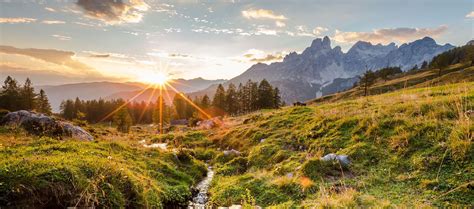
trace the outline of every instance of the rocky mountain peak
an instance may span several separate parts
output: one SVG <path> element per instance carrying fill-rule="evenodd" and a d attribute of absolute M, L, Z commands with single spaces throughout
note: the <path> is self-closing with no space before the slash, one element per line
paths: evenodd
<path fill-rule="evenodd" d="M 324 39 L 318 38 L 314 40 L 313 41 L 310 47 L 310 48 L 315 49 L 331 49 L 331 44 L 330 40 L 328 36 L 326 36 L 323 38 Z"/>
<path fill-rule="evenodd" d="M 474 44 L 474 40 L 471 40 L 465 44 L 468 45 L 473 46 Z"/>

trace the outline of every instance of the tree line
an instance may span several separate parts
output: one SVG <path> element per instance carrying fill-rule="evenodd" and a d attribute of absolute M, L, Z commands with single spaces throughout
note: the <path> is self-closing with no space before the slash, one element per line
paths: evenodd
<path fill-rule="evenodd" d="M 10 111 L 26 110 L 33 111 L 50 115 L 52 112 L 50 104 L 45 92 L 42 88 L 37 94 L 35 91 L 31 81 L 28 77 L 23 85 L 19 85 L 17 80 L 9 76 L 7 76 L 2 87 L 0 91 L 0 109 L 4 109 Z"/>
<path fill-rule="evenodd" d="M 150 102 L 127 102 L 121 99 L 113 100 L 103 100 L 105 99 L 91 100 L 69 99 L 62 102 L 60 108 L 60 115 L 64 118 L 70 120 L 78 119 L 86 121 L 90 123 L 107 122 L 114 122 L 117 124 L 142 124 L 159 123 L 160 113 L 163 114 L 163 122 L 168 123 L 172 120 L 186 119 L 193 123 L 202 119 L 206 119 L 207 116 L 197 109 L 196 106 L 201 110 L 211 116 L 233 115 L 246 113 L 261 109 L 279 108 L 282 104 L 279 90 L 271 85 L 268 81 L 254 82 L 250 80 L 245 85 L 240 83 L 238 87 L 230 83 L 226 90 L 221 83 L 217 88 L 213 98 L 212 99 L 207 95 L 200 97 L 191 98 L 182 93 L 175 94 L 171 104 L 169 105 L 163 100 L 163 111 L 160 112 L 159 107 L 160 96 L 156 101 Z M 127 131 L 126 125 L 120 125 L 120 129 Z"/>

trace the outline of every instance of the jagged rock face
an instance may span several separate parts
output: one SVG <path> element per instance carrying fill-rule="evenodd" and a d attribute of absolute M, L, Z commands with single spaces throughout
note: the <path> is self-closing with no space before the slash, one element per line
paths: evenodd
<path fill-rule="evenodd" d="M 468 45 L 472 45 L 470 46 L 474 45 L 474 40 L 470 40 L 470 41 L 465 44 Z"/>
<path fill-rule="evenodd" d="M 270 65 L 260 63 L 253 66 L 243 73 L 227 82 L 236 84 L 245 82 L 250 79 L 254 81 L 259 81 L 266 78 L 271 84 L 277 87 L 281 90 L 283 99 L 287 102 L 301 101 L 329 94 L 346 89 L 352 85 L 354 81 L 358 81 L 356 77 L 369 69 L 375 70 L 389 66 L 398 66 L 405 70 L 411 69 L 415 65 L 420 66 L 422 62 L 429 61 L 435 56 L 455 47 L 448 44 L 442 46 L 437 44 L 432 38 L 427 37 L 398 47 L 393 43 L 386 45 L 379 44 L 375 45 L 368 42 L 359 41 L 346 53 L 342 52 L 339 46 L 332 48 L 330 39 L 327 36 L 322 39 L 318 38 L 313 41 L 310 47 L 307 48 L 300 54 L 293 52 L 287 55 L 282 62 L 271 63 Z"/>
<path fill-rule="evenodd" d="M 49 136 L 65 136 L 74 138 L 82 140 L 90 141 L 94 140 L 93 136 L 83 129 L 68 122 L 58 120 L 54 118 L 45 115 L 27 111 L 25 110 L 19 110 L 21 111 L 11 112 L 5 115 L 0 121 L 0 125 L 15 126 L 24 128 L 27 131 L 32 134 L 42 136 L 44 135 Z"/>

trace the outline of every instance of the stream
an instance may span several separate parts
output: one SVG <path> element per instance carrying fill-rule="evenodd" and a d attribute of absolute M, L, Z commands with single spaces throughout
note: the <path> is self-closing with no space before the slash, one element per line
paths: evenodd
<path fill-rule="evenodd" d="M 188 209 L 206 209 L 207 204 L 208 200 L 208 193 L 209 187 L 214 175 L 214 171 L 213 171 L 211 166 L 208 166 L 207 175 L 203 180 L 196 185 L 196 189 L 198 190 L 198 193 L 193 197 L 191 202 L 189 204 Z"/>

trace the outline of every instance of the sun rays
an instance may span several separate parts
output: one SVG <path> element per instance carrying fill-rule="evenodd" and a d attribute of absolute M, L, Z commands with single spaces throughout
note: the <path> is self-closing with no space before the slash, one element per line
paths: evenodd
<path fill-rule="evenodd" d="M 166 73 L 167 65 L 163 71 L 155 71 L 144 73 L 140 75 L 140 80 L 148 84 L 145 88 L 129 99 L 117 108 L 105 116 L 100 122 L 102 122 L 107 119 L 111 117 L 121 109 L 126 107 L 141 95 L 148 91 L 152 91 L 146 102 L 146 106 L 150 105 L 153 101 L 154 98 L 158 98 L 156 105 L 158 105 L 159 113 L 159 133 L 162 134 L 164 133 L 163 129 L 163 125 L 164 99 L 166 97 L 168 101 L 171 101 L 171 97 L 168 90 L 170 90 L 180 97 L 208 119 L 213 117 L 205 111 L 200 107 L 192 101 L 183 93 L 177 90 L 172 84 L 180 84 L 178 81 L 170 79 L 170 75 Z M 145 113 L 145 109 L 140 113 L 140 119 Z"/>

